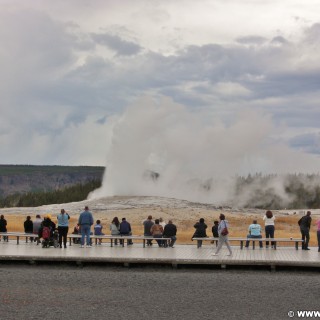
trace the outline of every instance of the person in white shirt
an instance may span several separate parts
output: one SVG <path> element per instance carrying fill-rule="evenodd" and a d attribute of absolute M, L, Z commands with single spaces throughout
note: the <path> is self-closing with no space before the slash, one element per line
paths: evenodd
<path fill-rule="evenodd" d="M 164 219 L 160 217 L 159 220 L 159 224 L 164 228 L 166 224 L 163 220 Z"/>
<path fill-rule="evenodd" d="M 266 238 L 274 238 L 275 224 L 275 218 L 273 215 L 272 211 L 268 210 L 263 218 L 263 219 L 265 223 L 265 230 Z M 266 244 L 266 248 L 270 247 L 269 246 L 269 242 L 267 240 Z M 272 240 L 271 245 L 272 249 L 274 247 L 274 243 Z"/>

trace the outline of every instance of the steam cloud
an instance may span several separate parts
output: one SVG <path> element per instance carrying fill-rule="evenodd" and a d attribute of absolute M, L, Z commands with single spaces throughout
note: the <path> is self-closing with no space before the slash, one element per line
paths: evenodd
<path fill-rule="evenodd" d="M 161 196 L 208 203 L 242 205 L 254 190 L 248 190 L 239 198 L 235 198 L 235 176 L 240 175 L 245 175 L 258 172 L 264 174 L 272 173 L 319 172 L 319 161 L 316 157 L 293 150 L 278 142 L 276 132 L 270 116 L 261 112 L 248 109 L 226 119 L 217 118 L 214 112 L 204 111 L 190 111 L 186 107 L 177 104 L 166 98 L 157 103 L 150 98 L 145 97 L 130 107 L 120 116 L 116 118 L 110 124 L 111 142 L 107 152 L 107 167 L 101 188 L 93 192 L 89 197 L 98 198 L 106 196 L 121 195 Z M 286 202 L 282 178 L 280 176 L 272 180 L 266 188 L 272 187 Z"/>

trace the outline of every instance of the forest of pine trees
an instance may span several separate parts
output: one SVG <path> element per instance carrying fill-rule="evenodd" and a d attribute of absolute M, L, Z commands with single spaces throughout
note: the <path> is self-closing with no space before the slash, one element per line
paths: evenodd
<path fill-rule="evenodd" d="M 22 194 L 16 194 L 10 195 L 0 199 L 0 207 L 34 207 L 43 205 L 76 202 L 80 201 L 85 200 L 90 192 L 100 187 L 101 185 L 101 180 L 92 180 L 85 183 L 79 183 L 72 186 L 57 190 L 51 191 L 30 192 Z"/>

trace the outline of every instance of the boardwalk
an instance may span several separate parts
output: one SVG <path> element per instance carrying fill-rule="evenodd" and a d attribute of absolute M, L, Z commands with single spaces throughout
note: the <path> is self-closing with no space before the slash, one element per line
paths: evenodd
<path fill-rule="evenodd" d="M 276 250 L 268 249 L 245 249 L 241 250 L 236 246 L 233 247 L 233 256 L 227 256 L 227 252 L 224 248 L 218 256 L 212 256 L 213 247 L 208 245 L 203 246 L 201 249 L 197 249 L 195 245 L 178 245 L 173 248 L 160 248 L 155 245 L 151 247 L 142 248 L 142 244 L 135 244 L 131 246 L 120 247 L 120 246 L 111 247 L 107 244 L 98 245 L 91 248 L 81 248 L 77 245 L 68 246 L 67 249 L 53 248 L 44 249 L 33 243 L 28 243 L 22 242 L 18 246 L 14 240 L 8 243 L 0 241 L 0 260 L 23 261 L 38 262 L 36 261 L 69 262 L 84 263 L 88 262 L 119 263 L 123 264 L 127 266 L 131 264 L 166 264 L 174 266 L 183 265 L 219 265 L 223 268 L 229 265 L 265 266 L 269 266 L 273 268 L 279 266 L 304 267 L 313 267 L 320 268 L 320 254 L 315 247 L 308 251 L 296 250 L 292 247 L 280 247 Z"/>

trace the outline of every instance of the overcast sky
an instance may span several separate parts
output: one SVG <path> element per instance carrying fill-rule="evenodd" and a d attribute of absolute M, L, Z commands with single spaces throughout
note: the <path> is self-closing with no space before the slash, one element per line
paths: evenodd
<path fill-rule="evenodd" d="M 142 101 L 146 108 L 148 99 L 166 104 L 166 110 L 180 106 L 192 114 L 218 119 L 228 126 L 232 118 L 244 110 L 257 110 L 272 123 L 271 140 L 303 153 L 316 157 L 320 154 L 320 7 L 319 0 L 153 0 L 31 0 L 0 0 L 0 112 L 0 163 L 5 164 L 105 165 L 115 133 L 112 129 L 129 107 Z M 143 123 L 144 115 L 140 108 L 137 113 Z"/>

